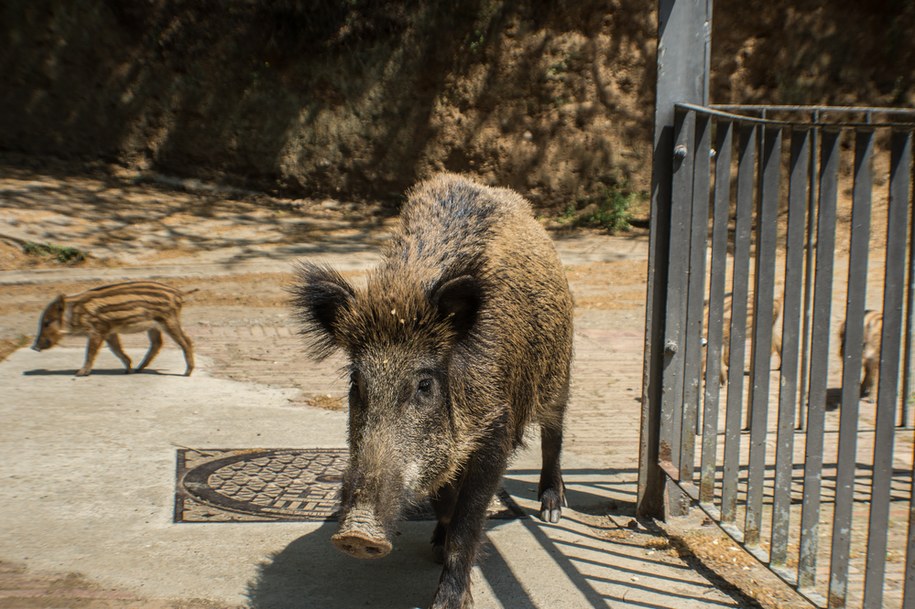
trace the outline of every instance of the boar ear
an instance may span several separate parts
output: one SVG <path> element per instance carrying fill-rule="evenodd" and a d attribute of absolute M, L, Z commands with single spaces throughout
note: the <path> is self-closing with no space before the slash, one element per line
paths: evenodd
<path fill-rule="evenodd" d="M 431 302 L 441 315 L 449 320 L 457 333 L 459 340 L 465 338 L 474 325 L 483 302 L 483 290 L 480 281 L 472 275 L 463 275 L 458 277 L 441 281 L 432 290 Z"/>
<path fill-rule="evenodd" d="M 346 308 L 354 297 L 355 293 L 351 285 L 337 272 L 331 268 L 310 263 L 302 263 L 297 270 L 297 283 L 292 287 L 293 303 L 302 326 L 302 333 L 310 339 L 310 346 L 316 357 L 323 358 L 330 354 L 340 343 L 337 334 L 337 321 L 341 312 Z"/>

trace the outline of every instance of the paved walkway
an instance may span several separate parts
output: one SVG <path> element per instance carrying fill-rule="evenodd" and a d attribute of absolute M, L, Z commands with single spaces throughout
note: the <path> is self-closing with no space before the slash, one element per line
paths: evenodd
<path fill-rule="evenodd" d="M 345 413 L 303 405 L 301 395 L 343 396 L 345 389 L 332 361 L 317 365 L 303 357 L 285 311 L 253 312 L 217 322 L 207 318 L 211 308 L 187 306 L 185 323 L 200 352 L 197 370 L 190 379 L 170 374 L 183 369 L 180 350 L 165 348 L 155 363 L 156 374 L 106 374 L 120 365 L 108 351 L 101 352 L 93 376 L 77 379 L 71 376 L 82 357 L 82 342 L 69 338 L 62 347 L 39 354 L 22 348 L 0 363 L 0 456 L 6 464 L 0 477 L 0 560 L 33 573 L 77 573 L 111 591 L 106 601 L 138 606 L 138 599 L 271 609 L 376 607 L 398 609 L 428 604 L 440 570 L 430 559 L 428 522 L 404 522 L 392 555 L 378 562 L 359 562 L 335 552 L 329 542 L 332 523 L 245 523 L 179 524 L 173 523 L 176 453 L 180 448 L 329 448 L 345 446 Z M 484 555 L 472 575 L 478 609 L 674 607 L 682 608 L 737 607 L 742 603 L 685 562 L 661 534 L 633 520 L 636 485 L 644 287 L 639 282 L 613 277 L 614 263 L 643 269 L 647 249 L 645 240 L 593 236 L 557 240 L 577 299 L 574 375 L 564 463 L 570 506 L 557 526 L 533 519 L 488 522 Z M 0 272 L 0 285 L 141 276 L 207 278 L 215 273 L 288 272 L 288 263 L 271 257 L 229 267 L 219 262 L 39 273 Z M 505 489 L 529 514 L 535 514 L 539 447 L 535 441 L 517 456 L 505 477 Z M 366 249 L 334 254 L 332 262 L 348 269 L 364 269 L 373 259 Z M 0 589 L 0 607 L 19 606 L 27 596 L 32 607 L 40 593 Z M 17 320 L 30 319 L 22 334 L 31 334 L 35 311 L 23 311 Z M 132 336 L 126 350 L 139 353 L 143 342 Z M 595 276 L 594 264 L 602 264 L 602 275 Z"/>

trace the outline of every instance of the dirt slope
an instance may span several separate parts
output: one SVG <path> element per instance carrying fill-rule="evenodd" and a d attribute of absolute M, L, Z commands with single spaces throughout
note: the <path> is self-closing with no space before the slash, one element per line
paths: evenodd
<path fill-rule="evenodd" d="M 336 2 L 328 0 L 252 0 L 216 5 L 187 1 L 65 3 L 54 0 L 11 0 L 0 7 L 0 151 L 110 162 L 304 196 L 366 197 L 396 202 L 406 187 L 435 169 L 466 171 L 492 182 L 518 188 L 539 205 L 561 210 L 616 189 L 646 191 L 650 164 L 655 32 L 654 3 L 635 0 L 512 2 L 465 0 L 446 4 L 406 0 Z M 713 100 L 723 102 L 915 104 L 915 4 L 901 0 L 867 2 L 813 0 L 748 3 L 724 0 L 715 3 Z"/>

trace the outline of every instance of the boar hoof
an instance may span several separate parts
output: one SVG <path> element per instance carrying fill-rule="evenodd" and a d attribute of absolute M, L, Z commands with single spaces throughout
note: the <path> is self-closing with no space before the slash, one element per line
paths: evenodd
<path fill-rule="evenodd" d="M 350 531 L 335 534 L 332 538 L 332 541 L 337 548 L 343 552 L 354 557 L 362 559 L 372 559 L 381 558 L 390 553 L 392 546 L 390 542 L 383 538 L 374 538 L 358 531 Z"/>
<path fill-rule="evenodd" d="M 433 544 L 433 559 L 435 563 L 440 564 L 444 564 L 445 560 L 445 545 L 442 543 Z"/>
<path fill-rule="evenodd" d="M 561 519 L 562 505 L 563 501 L 560 493 L 553 489 L 546 489 L 541 496 L 541 519 L 546 522 L 557 524 Z"/>

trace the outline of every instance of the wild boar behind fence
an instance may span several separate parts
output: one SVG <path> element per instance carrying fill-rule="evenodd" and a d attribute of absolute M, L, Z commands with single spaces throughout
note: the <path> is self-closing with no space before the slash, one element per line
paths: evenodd
<path fill-rule="evenodd" d="M 564 271 L 548 236 L 533 218 L 529 204 L 512 190 L 487 187 L 448 173 L 419 184 L 410 193 L 381 265 L 369 274 L 366 287 L 358 289 L 329 267 L 303 263 L 294 292 L 297 310 L 313 353 L 320 357 L 341 348 L 348 357 L 351 382 L 349 397 L 350 466 L 344 477 L 339 528 L 332 541 L 340 550 L 360 558 L 378 558 L 391 551 L 392 528 L 406 506 L 430 497 L 438 520 L 432 539 L 434 554 L 445 566 L 431 607 L 454 609 L 470 606 L 469 577 L 489 504 L 513 451 L 520 445 L 528 423 L 540 424 L 543 461 L 539 484 L 542 519 L 558 522 L 565 496 L 559 461 L 572 355 L 572 301 Z"/>
<path fill-rule="evenodd" d="M 871 310 L 866 310 L 864 318 L 864 330 L 861 361 L 863 376 L 860 387 L 860 397 L 870 397 L 875 386 L 879 372 L 880 354 L 882 339 L 883 317 L 882 312 Z M 846 343 L 846 324 L 843 320 L 839 330 L 839 357 L 844 360 Z"/>
<path fill-rule="evenodd" d="M 39 351 L 53 347 L 66 334 L 87 335 L 88 341 L 85 362 L 75 375 L 84 377 L 90 374 L 100 346 L 104 341 L 125 366 L 127 374 L 131 372 L 131 361 L 120 345 L 118 334 L 147 331 L 151 346 L 136 371 L 144 370 L 159 352 L 162 344 L 161 332 L 165 332 L 183 349 L 186 365 L 185 376 L 190 375 L 194 367 L 193 345 L 180 326 L 179 318 L 184 296 L 196 290 L 184 292 L 164 284 L 152 281 L 130 281 L 97 287 L 73 296 L 60 295 L 47 306 L 40 317 L 38 333 L 32 348 Z"/>
<path fill-rule="evenodd" d="M 719 376 L 719 384 L 724 385 L 728 379 L 730 348 L 732 293 L 727 293 L 724 297 L 722 311 L 722 343 L 720 353 Z M 781 359 L 782 341 L 781 330 L 783 307 L 782 296 L 776 296 L 773 301 L 772 332 L 770 355 L 776 355 L 779 359 L 778 369 L 781 369 Z M 754 312 L 752 306 L 748 307 L 746 324 L 748 329 L 753 327 Z M 703 320 L 709 320 L 708 312 L 709 304 L 707 300 L 704 304 Z"/>

